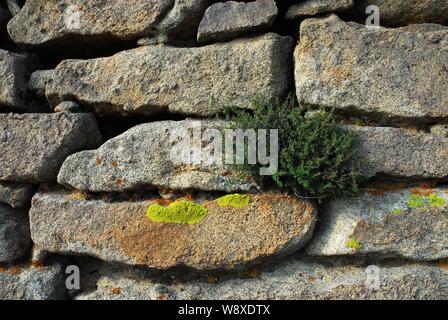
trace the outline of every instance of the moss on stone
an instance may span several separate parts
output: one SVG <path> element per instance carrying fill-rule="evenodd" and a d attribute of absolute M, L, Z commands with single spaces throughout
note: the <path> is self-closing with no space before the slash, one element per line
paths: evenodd
<path fill-rule="evenodd" d="M 250 201 L 250 197 L 248 195 L 236 194 L 230 194 L 232 195 L 227 195 L 217 199 L 216 201 L 218 205 L 222 207 L 231 206 L 239 208 L 243 208 L 247 206 L 248 205 Z"/>
<path fill-rule="evenodd" d="M 434 194 L 430 194 L 428 199 L 431 206 L 437 208 L 446 204 L 446 199 L 443 197 Z"/>
<path fill-rule="evenodd" d="M 393 210 L 392 213 L 392 214 L 397 215 L 401 214 L 401 209 L 399 208 L 397 208 Z"/>
<path fill-rule="evenodd" d="M 356 250 L 360 249 L 361 247 L 360 243 L 355 239 L 351 238 L 347 243 L 346 246 L 349 248 Z"/>
<path fill-rule="evenodd" d="M 203 206 L 190 201 L 183 200 L 179 200 L 172 203 L 167 207 L 162 206 L 156 203 L 149 206 L 147 212 L 147 217 L 152 220 L 156 222 L 162 222 L 182 224 L 195 224 L 199 222 L 204 219 L 208 212 L 208 210 Z"/>
<path fill-rule="evenodd" d="M 409 208 L 415 208 L 420 207 L 424 205 L 424 199 L 423 197 L 418 195 L 412 194 L 408 199 L 408 200 L 407 204 Z"/>

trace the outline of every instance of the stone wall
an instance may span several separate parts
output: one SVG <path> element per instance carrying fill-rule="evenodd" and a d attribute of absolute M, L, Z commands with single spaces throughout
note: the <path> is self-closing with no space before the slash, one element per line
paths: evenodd
<path fill-rule="evenodd" d="M 0 299 L 443 299 L 448 299 L 448 129 L 448 2 L 435 0 L 267 0 L 218 2 L 201 0 L 101 1 L 63 0 L 10 0 L 0 3 Z M 320 203 L 268 188 L 250 176 L 243 177 L 227 165 L 177 164 L 169 158 L 173 145 L 170 134 L 193 127 L 221 129 L 229 123 L 210 117 L 224 110 L 213 100 L 224 101 L 235 108 L 250 109 L 247 98 L 263 93 L 268 100 L 284 99 L 289 92 L 295 92 L 298 103 L 308 108 L 333 110 L 358 136 L 355 152 L 362 161 L 361 173 L 369 178 L 358 196 L 333 199 Z M 366 7 L 373 5 L 380 9 L 381 28 L 366 26 Z M 168 210 L 189 213 L 188 221 L 159 222 L 157 216 Z M 66 280 L 80 269 L 80 287 Z"/>

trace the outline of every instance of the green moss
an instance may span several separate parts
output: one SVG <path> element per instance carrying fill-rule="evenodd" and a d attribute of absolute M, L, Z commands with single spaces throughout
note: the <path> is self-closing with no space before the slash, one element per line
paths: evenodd
<path fill-rule="evenodd" d="M 217 199 L 216 201 L 218 205 L 222 207 L 231 206 L 239 208 L 243 208 L 247 206 L 249 204 L 250 198 L 248 195 L 234 194 L 230 194 L 232 195 L 227 195 Z"/>
<path fill-rule="evenodd" d="M 182 224 L 195 224 L 203 220 L 209 211 L 203 206 L 190 201 L 183 200 L 179 200 L 170 204 L 167 208 L 158 204 L 151 204 L 148 208 L 147 213 L 147 217 L 152 220 L 156 222 L 162 222 Z"/>
<path fill-rule="evenodd" d="M 360 243 L 356 240 L 352 238 L 347 242 L 346 246 L 349 248 L 356 250 L 360 249 L 361 247 Z"/>
<path fill-rule="evenodd" d="M 446 204 L 446 202 L 445 198 L 442 197 L 434 194 L 430 194 L 432 195 L 429 195 L 429 202 L 431 206 L 437 208 Z"/>
<path fill-rule="evenodd" d="M 399 208 L 397 208 L 393 210 L 392 213 L 392 214 L 397 215 L 401 214 L 401 209 Z"/>
<path fill-rule="evenodd" d="M 408 200 L 407 204 L 409 208 L 416 208 L 424 205 L 424 199 L 423 197 L 418 195 L 412 194 L 408 199 Z"/>

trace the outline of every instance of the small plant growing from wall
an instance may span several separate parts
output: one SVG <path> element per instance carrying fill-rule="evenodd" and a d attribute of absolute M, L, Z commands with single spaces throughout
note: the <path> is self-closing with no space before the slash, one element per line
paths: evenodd
<path fill-rule="evenodd" d="M 332 112 L 316 111 L 307 113 L 305 109 L 299 106 L 293 96 L 289 95 L 285 101 L 273 104 L 262 98 L 251 98 L 252 111 L 241 110 L 234 108 L 226 107 L 226 118 L 233 121 L 235 127 L 242 129 L 279 129 L 279 167 L 277 173 L 272 176 L 262 177 L 267 182 L 272 181 L 277 187 L 291 191 L 300 197 L 315 198 L 319 200 L 350 194 L 356 194 L 359 190 L 360 179 L 357 161 L 354 152 L 355 134 L 351 131 L 345 130 L 337 124 Z M 243 165 L 239 168 L 254 173 L 258 171 L 253 165 Z"/>

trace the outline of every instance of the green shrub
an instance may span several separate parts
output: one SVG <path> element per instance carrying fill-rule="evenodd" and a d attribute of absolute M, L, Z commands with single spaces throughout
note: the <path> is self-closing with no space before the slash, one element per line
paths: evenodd
<path fill-rule="evenodd" d="M 352 131 L 344 130 L 336 122 L 332 112 L 319 111 L 306 114 L 306 110 L 298 105 L 292 94 L 282 103 L 272 104 L 261 98 L 255 98 L 251 101 L 253 112 L 226 107 L 226 120 L 233 120 L 235 128 L 248 129 L 279 129 L 279 169 L 276 175 L 266 179 L 272 179 L 280 188 L 292 190 L 297 196 L 321 199 L 349 194 L 354 194 L 358 192 L 359 178 L 357 162 L 354 155 L 353 147 L 355 136 Z M 257 167 L 245 165 L 243 169 L 256 173 Z"/>

